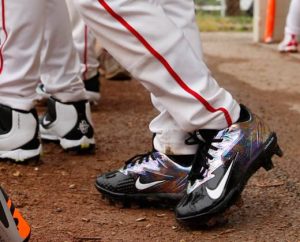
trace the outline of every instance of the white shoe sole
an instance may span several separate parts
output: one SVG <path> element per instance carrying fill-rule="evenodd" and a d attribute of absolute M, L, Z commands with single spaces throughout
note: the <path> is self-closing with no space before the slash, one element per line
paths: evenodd
<path fill-rule="evenodd" d="M 40 144 L 39 147 L 37 149 L 29 150 L 18 149 L 10 151 L 0 151 L 0 159 L 8 159 L 13 160 L 16 162 L 23 162 L 30 159 L 35 158 L 40 156 L 42 152 L 42 147 Z"/>
<path fill-rule="evenodd" d="M 286 53 L 289 52 L 290 53 L 294 53 L 298 52 L 298 48 L 295 46 L 287 46 L 285 47 L 280 49 L 279 47 L 279 51 L 282 53 Z"/>

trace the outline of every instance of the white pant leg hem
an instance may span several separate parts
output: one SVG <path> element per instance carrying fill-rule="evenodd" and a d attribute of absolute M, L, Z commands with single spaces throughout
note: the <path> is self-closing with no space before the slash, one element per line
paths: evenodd
<path fill-rule="evenodd" d="M 29 100 L 20 98 L 21 99 L 10 97 L 1 97 L 0 100 L 0 104 L 7 106 L 11 108 L 26 111 L 30 111 L 34 106 L 33 98 Z"/>
<path fill-rule="evenodd" d="M 288 26 L 285 28 L 285 32 L 286 36 L 288 34 L 294 34 L 298 36 L 299 38 L 300 34 L 300 27 L 294 27 Z"/>
<path fill-rule="evenodd" d="M 197 149 L 198 145 L 187 145 L 186 146 L 185 141 L 189 136 L 189 134 L 181 131 L 175 132 L 177 131 L 168 131 L 161 134 L 156 134 L 156 135 L 153 141 L 154 148 L 158 151 L 163 153 L 167 155 L 188 155 L 195 154 Z"/>
<path fill-rule="evenodd" d="M 175 143 L 167 143 L 169 144 L 164 143 L 160 143 L 158 139 L 154 139 L 154 148 L 158 151 L 164 154 L 169 155 L 191 155 L 195 154 L 197 149 L 198 145 L 187 145 L 180 143 L 181 144 Z"/>
<path fill-rule="evenodd" d="M 153 142 L 154 144 L 154 148 L 160 152 L 169 155 L 186 155 L 195 154 L 198 145 L 186 145 L 185 140 L 190 136 L 188 132 L 181 130 L 177 130 L 173 129 L 171 130 L 161 130 L 157 132 Z M 233 123 L 237 122 L 239 118 L 240 114 L 240 106 L 238 103 L 234 102 L 231 109 L 228 110 L 231 116 Z M 224 125 L 224 120 L 215 122 L 213 126 L 222 127 L 219 125 Z M 199 127 L 196 129 L 208 129 L 203 127 Z M 222 129 L 227 127 L 217 128 L 218 129 Z M 152 133 L 154 130 L 152 127 Z M 209 124 L 211 128 L 211 124 Z"/>
<path fill-rule="evenodd" d="M 61 102 L 65 103 L 70 102 L 75 102 L 83 100 L 88 100 L 88 97 L 86 92 L 83 88 L 83 90 L 80 90 L 73 92 L 57 93 L 52 95 L 53 97 Z"/>

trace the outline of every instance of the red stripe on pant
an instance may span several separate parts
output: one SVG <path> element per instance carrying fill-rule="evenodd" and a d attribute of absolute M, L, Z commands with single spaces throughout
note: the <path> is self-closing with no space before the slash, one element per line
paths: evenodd
<path fill-rule="evenodd" d="M 84 51 L 83 55 L 84 55 L 83 57 L 84 61 L 85 69 L 83 73 L 83 79 L 86 80 L 87 80 L 88 64 L 87 66 L 88 50 L 88 28 L 85 24 L 84 33 Z"/>
<path fill-rule="evenodd" d="M 209 112 L 215 112 L 219 111 L 223 112 L 228 125 L 229 127 L 232 123 L 232 120 L 228 111 L 224 108 L 223 107 L 217 108 L 212 107 L 202 96 L 187 86 L 187 85 L 180 77 L 170 65 L 165 58 L 154 49 L 139 32 L 132 27 L 124 18 L 119 15 L 107 4 L 105 0 L 98 0 L 98 1 L 110 15 L 114 18 L 121 24 L 139 40 L 144 46 L 166 69 L 169 73 L 179 85 L 182 89 L 193 96 L 202 103 Z"/>
<path fill-rule="evenodd" d="M 2 73 L 4 65 L 3 52 L 3 47 L 7 39 L 7 35 L 5 14 L 5 0 L 2 0 L 1 6 L 2 8 L 2 32 L 3 30 L 5 37 L 5 39 L 2 44 L 1 42 L 0 55 L 0 74 Z"/>

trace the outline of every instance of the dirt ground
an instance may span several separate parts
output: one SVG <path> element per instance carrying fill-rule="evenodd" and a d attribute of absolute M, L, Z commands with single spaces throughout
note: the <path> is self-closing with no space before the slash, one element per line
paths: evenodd
<path fill-rule="evenodd" d="M 94 187 L 94 182 L 97 174 L 119 168 L 126 159 L 138 153 L 142 153 L 151 149 L 151 135 L 148 130 L 148 123 L 155 116 L 156 112 L 151 105 L 148 93 L 138 82 L 110 82 L 102 79 L 102 99 L 98 108 L 93 110 L 97 141 L 96 155 L 77 156 L 63 152 L 56 144 L 44 144 L 44 153 L 41 164 L 18 165 L 7 163 L 0 163 L 1 182 L 32 227 L 32 241 L 176 241 L 180 242 L 197 241 L 300 241 L 300 165 L 300 139 L 300 60 L 291 55 L 282 56 L 272 49 L 252 44 L 249 34 L 203 34 L 203 44 L 205 51 L 205 57 L 213 74 L 220 84 L 230 91 L 240 102 L 246 104 L 269 123 L 277 133 L 280 144 L 285 153 L 284 158 L 274 158 L 275 168 L 267 173 L 262 169 L 252 177 L 243 193 L 244 206 L 231 215 L 227 225 L 208 230 L 191 230 L 178 225 L 171 210 L 150 208 L 146 209 L 134 208 L 126 209 L 110 205 L 104 201 Z"/>

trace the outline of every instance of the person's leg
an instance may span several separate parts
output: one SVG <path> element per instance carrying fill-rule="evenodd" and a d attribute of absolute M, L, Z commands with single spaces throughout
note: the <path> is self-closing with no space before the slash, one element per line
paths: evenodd
<path fill-rule="evenodd" d="M 40 58 L 39 54 L 41 49 L 43 36 L 44 8 L 44 1 L 30 0 L 30 3 L 23 3 L 13 0 L 11 1 L 2 1 L 2 19 L 1 39 L 0 68 L 0 103 L 11 107 L 12 108 L 26 110 L 28 111 L 34 107 L 33 101 L 36 95 L 35 88 L 39 79 L 39 72 Z M 34 4 L 36 11 L 32 11 L 32 7 Z M 35 20 L 39 18 L 39 22 Z"/>
<path fill-rule="evenodd" d="M 80 61 L 72 40 L 71 26 L 67 9 L 65 2 L 60 0 L 50 0 L 46 2 L 46 17 L 43 49 L 41 59 L 41 78 L 46 90 L 51 96 L 48 100 L 48 109 L 41 122 L 40 129 L 42 139 L 59 141 L 63 149 L 81 151 L 85 150 L 89 151 L 94 149 L 95 143 L 92 124 L 90 106 L 87 100 L 87 97 L 83 82 L 80 77 Z"/>
<path fill-rule="evenodd" d="M 290 6 L 289 12 L 287 17 L 287 21 L 285 31 L 290 34 L 295 34 L 299 36 L 300 34 L 300 1 L 298 0 L 292 0 Z"/>
<path fill-rule="evenodd" d="M 174 24 L 183 31 L 185 37 L 190 44 L 195 53 L 199 58 L 199 59 L 203 59 L 203 56 L 201 42 L 199 29 L 196 22 L 195 15 L 195 7 L 194 0 L 188 0 L 184 1 L 176 0 L 165 0 L 161 1 L 157 0 L 151 0 L 156 2 L 156 4 L 160 4 L 163 9 L 165 13 Z"/>
<path fill-rule="evenodd" d="M 279 44 L 278 49 L 281 52 L 297 52 L 298 50 L 298 39 L 300 35 L 300 0 L 292 0 L 290 4 L 289 11 L 287 16 L 285 29 L 285 33 L 283 41 Z"/>
<path fill-rule="evenodd" d="M 40 70 L 41 78 L 47 92 L 52 96 L 62 102 L 70 102 L 79 101 L 87 98 L 83 83 L 80 77 L 80 62 L 72 39 L 72 35 L 69 17 L 65 3 L 59 3 L 62 1 L 53 0 L 47 1 L 46 10 L 46 18 L 42 52 L 41 57 L 41 66 Z"/>
<path fill-rule="evenodd" d="M 91 31 L 88 27 L 83 21 L 76 8 L 72 0 L 66 0 L 67 5 L 72 27 L 72 31 L 73 39 L 75 46 L 80 58 L 81 66 L 81 77 L 84 82 L 87 92 L 88 98 L 90 102 L 95 104 L 99 102 L 100 96 L 100 85 L 99 78 L 100 78 L 98 70 L 100 64 L 97 55 L 95 48 L 96 48 L 96 39 Z"/>
<path fill-rule="evenodd" d="M 122 0 L 110 2 L 91 0 L 84 1 L 78 0 L 78 8 L 85 21 L 101 41 L 102 45 L 153 94 L 161 107 L 172 117 L 171 122 L 176 125 L 171 126 L 165 121 L 164 130 L 173 136 L 162 140 L 166 143 L 161 147 L 156 146 L 157 152 L 150 157 L 144 156 L 139 157 L 139 161 L 132 159 L 132 164 L 125 166 L 121 173 L 117 172 L 108 179 L 103 176 L 97 180 L 98 189 L 104 193 L 108 191 L 109 195 L 120 190 L 119 183 L 123 183 L 127 178 L 129 183 L 133 185 L 132 192 L 143 193 L 143 188 L 137 179 L 142 174 L 134 164 L 141 164 L 140 171 L 145 169 L 144 165 L 161 171 L 168 179 L 164 186 L 152 187 L 154 192 L 168 193 L 167 198 L 178 201 L 186 186 L 187 177 L 191 163 L 191 158 L 195 153 L 197 146 L 185 145 L 184 140 L 188 137 L 188 133 L 201 128 L 221 129 L 227 127 L 239 118 L 240 107 L 228 92 L 218 86 L 201 58 L 197 46 L 193 50 L 193 45 L 181 28 L 183 24 L 175 21 L 168 17 L 162 6 L 146 1 L 130 1 Z M 188 155 L 186 163 L 174 161 L 172 156 Z M 134 179 L 124 174 L 134 174 Z M 139 190 L 132 183 L 137 182 Z M 171 139 L 179 140 L 178 144 Z M 173 145 L 168 150 L 168 144 Z M 166 179 L 161 176 L 162 181 Z M 182 132 L 178 133 L 179 128 Z M 141 161 L 150 161 L 145 163 Z"/>
<path fill-rule="evenodd" d="M 177 209 L 177 218 L 184 221 L 196 218 L 201 218 L 200 222 L 205 223 L 214 215 L 222 212 L 235 202 L 236 198 L 240 195 L 249 177 L 259 168 L 272 169 L 271 157 L 275 154 L 282 155 L 277 143 L 276 134 L 269 129 L 260 118 L 254 115 L 245 107 L 238 104 L 229 93 L 220 87 L 212 77 L 203 60 L 198 57 L 184 33 L 167 15 L 161 6 L 144 1 L 118 0 L 114 1 L 98 0 L 78 0 L 80 11 L 86 22 L 101 40 L 104 47 L 139 80 L 150 91 L 173 118 L 181 129 L 191 133 L 185 144 L 198 144 L 197 152 L 192 148 L 189 153 L 193 158 L 193 166 L 189 176 L 188 189 L 180 205 Z M 126 162 L 125 166 L 119 170 L 102 175 L 96 181 L 97 188 L 104 194 L 113 199 L 123 200 L 126 204 L 129 200 L 135 201 L 154 200 L 164 201 L 165 199 L 178 200 L 186 188 L 190 163 L 185 164 L 180 153 L 165 153 L 155 150 L 147 154 L 136 156 Z"/>
<path fill-rule="evenodd" d="M 36 95 L 35 90 L 39 77 L 39 71 L 40 59 L 39 55 L 41 48 L 43 35 L 44 13 L 44 1 L 38 0 L 32 0 L 25 2 L 12 0 L 10 1 L 1 1 L 2 5 L 2 18 L 0 64 L 0 159 L 11 159 L 15 161 L 22 161 L 36 157 L 40 157 L 41 147 L 38 137 L 38 126 L 36 113 L 33 109 L 33 101 Z M 35 11 L 32 11 L 32 6 L 35 6 Z"/>
<path fill-rule="evenodd" d="M 185 141 L 189 134 L 183 130 L 178 126 L 176 122 L 169 113 L 157 99 L 154 95 L 151 95 L 153 105 L 157 108 L 160 113 L 155 119 L 151 121 L 150 128 L 151 132 L 156 134 L 153 142 L 156 149 L 167 153 L 190 154 L 193 147 L 189 146 L 185 146 Z M 179 1 L 181 0 L 165 0 L 161 1 L 157 0 L 151 0 L 151 2 L 160 6 L 163 8 L 166 14 L 176 26 L 182 30 L 187 40 L 190 44 L 195 53 L 199 59 L 203 58 L 199 31 L 195 21 L 195 9 L 193 0 Z M 196 146 L 193 148 L 196 149 Z"/>
<path fill-rule="evenodd" d="M 78 8 L 85 21 L 101 41 L 102 45 L 152 93 L 164 106 L 176 121 L 182 130 L 189 132 L 200 128 L 224 128 L 236 121 L 239 116 L 240 107 L 228 92 L 218 86 L 216 81 L 212 77 L 204 62 L 197 56 L 181 29 L 176 26 L 167 16 L 162 8 L 145 1 L 132 1 L 122 0 L 111 2 L 92 0 L 77 0 Z M 180 113 L 185 115 L 178 115 Z"/>
<path fill-rule="evenodd" d="M 75 47 L 79 55 L 81 64 L 81 69 L 82 79 L 85 80 L 89 79 L 95 76 L 98 72 L 99 62 L 96 55 L 95 49 L 96 39 L 93 34 L 89 28 L 84 22 L 79 14 L 77 9 L 72 0 L 66 0 L 67 5 L 71 23 L 72 27 L 72 34 Z"/>

